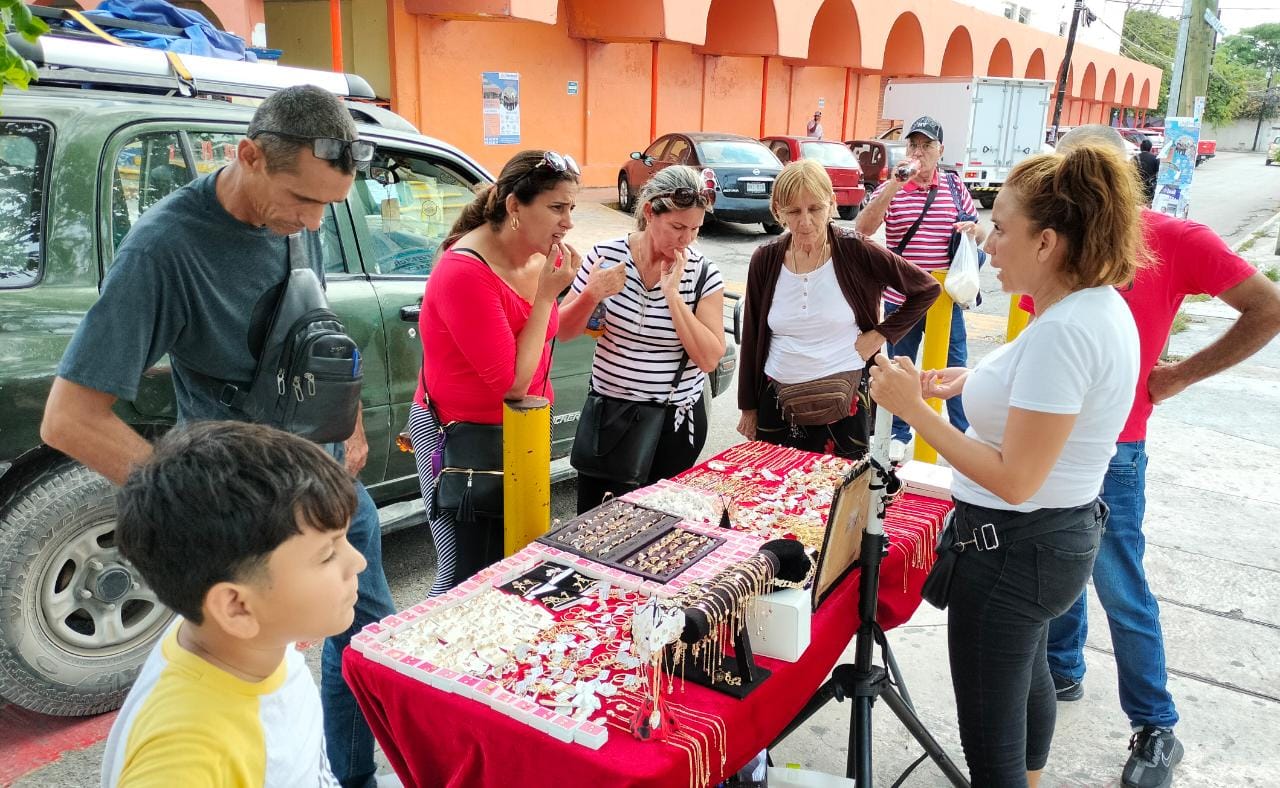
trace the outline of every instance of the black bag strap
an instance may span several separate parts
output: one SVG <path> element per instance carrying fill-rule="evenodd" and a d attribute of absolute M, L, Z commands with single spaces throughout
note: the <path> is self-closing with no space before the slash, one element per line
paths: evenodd
<path fill-rule="evenodd" d="M 466 253 L 476 258 L 481 262 L 492 269 L 492 266 L 489 265 L 485 257 L 475 249 L 467 247 L 454 247 L 449 250 L 455 252 Z"/>
<path fill-rule="evenodd" d="M 900 242 L 895 247 L 893 251 L 897 254 L 901 256 L 912 238 L 913 238 L 926 216 L 936 196 L 937 191 L 937 187 L 930 187 L 920 214 L 908 230 Z"/>
<path fill-rule="evenodd" d="M 693 306 L 692 308 L 696 317 L 696 311 L 702 296 L 709 273 L 709 262 L 703 257 L 701 272 L 695 286 Z M 681 362 L 673 378 L 667 400 L 667 404 L 670 404 L 671 399 L 679 385 L 688 366 L 690 358 L 688 351 L 684 348 Z"/>
<path fill-rule="evenodd" d="M 978 217 L 974 214 L 969 213 L 964 211 L 959 190 L 958 177 L 955 173 L 945 172 L 944 176 L 947 182 L 949 191 L 956 211 L 956 221 L 976 221 Z"/>
<path fill-rule="evenodd" d="M 312 268 L 310 254 L 302 232 L 298 232 L 288 236 L 286 240 L 286 265 L 285 276 L 270 319 L 263 335 L 263 342 L 256 359 L 253 377 L 248 385 L 243 387 L 226 381 L 219 395 L 219 402 L 237 412 L 247 413 L 246 409 L 253 386 L 253 381 L 256 381 L 269 354 L 267 345 L 280 318 L 281 311 L 287 300 L 288 289 L 292 280 L 291 271 Z"/>

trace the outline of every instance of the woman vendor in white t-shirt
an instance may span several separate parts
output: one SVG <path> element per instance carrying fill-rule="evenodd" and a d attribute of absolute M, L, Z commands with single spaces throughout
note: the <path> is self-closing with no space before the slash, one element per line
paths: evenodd
<path fill-rule="evenodd" d="M 947 600 L 950 662 L 962 743 L 974 786 L 1036 786 L 1046 762 L 1054 726 L 1056 697 L 1045 654 L 1048 622 L 1065 611 L 1080 594 L 1089 578 L 1107 513 L 1098 496 L 1117 437 L 1130 410 L 1138 373 L 1138 338 L 1132 314 L 1114 287 L 1130 284 L 1145 253 L 1138 219 L 1142 193 L 1133 167 L 1111 149 L 1083 146 L 1064 154 L 1039 155 L 1019 163 L 1001 189 L 992 214 L 994 229 L 985 245 L 1005 292 L 1028 294 L 1049 307 L 1015 340 L 994 351 L 973 368 L 917 371 L 909 358 L 879 359 L 872 371 L 871 396 L 906 421 L 954 467 L 955 541 L 965 549 L 958 551 Z M 926 404 L 925 397 L 948 398 L 962 394 L 971 429 L 962 434 Z"/>

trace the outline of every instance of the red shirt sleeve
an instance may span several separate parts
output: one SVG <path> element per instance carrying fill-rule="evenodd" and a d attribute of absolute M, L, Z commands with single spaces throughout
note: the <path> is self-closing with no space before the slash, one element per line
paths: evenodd
<path fill-rule="evenodd" d="M 1185 294 L 1206 294 L 1215 297 L 1239 284 L 1253 275 L 1257 270 L 1230 249 L 1222 238 L 1206 226 L 1193 222 L 1183 222 L 1183 231 L 1177 241 L 1177 248 L 1159 250 L 1164 259 L 1176 258 L 1180 264 L 1174 266 L 1177 292 Z"/>

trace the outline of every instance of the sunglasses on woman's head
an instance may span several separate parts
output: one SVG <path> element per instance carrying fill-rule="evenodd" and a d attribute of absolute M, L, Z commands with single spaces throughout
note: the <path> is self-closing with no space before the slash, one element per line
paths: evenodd
<path fill-rule="evenodd" d="M 685 209 L 693 207 L 700 203 L 705 206 L 714 205 L 716 194 L 715 189 L 711 187 L 696 189 L 688 187 L 680 187 L 671 191 L 655 195 L 652 201 L 656 201 L 660 199 L 668 199 L 678 208 Z"/>
<path fill-rule="evenodd" d="M 547 167 L 559 173 L 563 173 L 567 172 L 579 177 L 581 173 L 579 166 L 572 156 L 565 154 L 561 154 L 555 151 L 548 150 L 543 155 L 541 159 L 534 167 Z"/>
<path fill-rule="evenodd" d="M 349 161 L 358 169 L 366 169 L 372 161 L 376 145 L 372 142 L 358 139 L 350 141 L 327 137 L 313 137 L 270 130 L 259 130 L 250 135 L 251 140 L 263 134 L 268 134 L 286 139 L 311 143 L 311 149 L 316 158 L 328 161 L 343 163 L 347 161 L 346 156 L 350 157 Z"/>

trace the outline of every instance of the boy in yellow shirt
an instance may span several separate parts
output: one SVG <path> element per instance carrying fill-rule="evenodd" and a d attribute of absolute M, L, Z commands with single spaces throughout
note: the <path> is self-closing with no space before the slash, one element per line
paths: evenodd
<path fill-rule="evenodd" d="M 107 739 L 101 785 L 106 786 L 337 786 L 325 754 L 319 692 L 295 642 L 315 640 L 346 630 L 353 620 L 358 575 L 367 562 L 347 541 L 346 533 L 356 502 L 352 479 L 320 446 L 271 428 L 246 423 L 205 422 L 174 430 L 156 444 L 154 455 L 134 470 L 118 495 L 120 551 L 143 575 L 160 600 L 180 615 L 146 661 Z"/>

